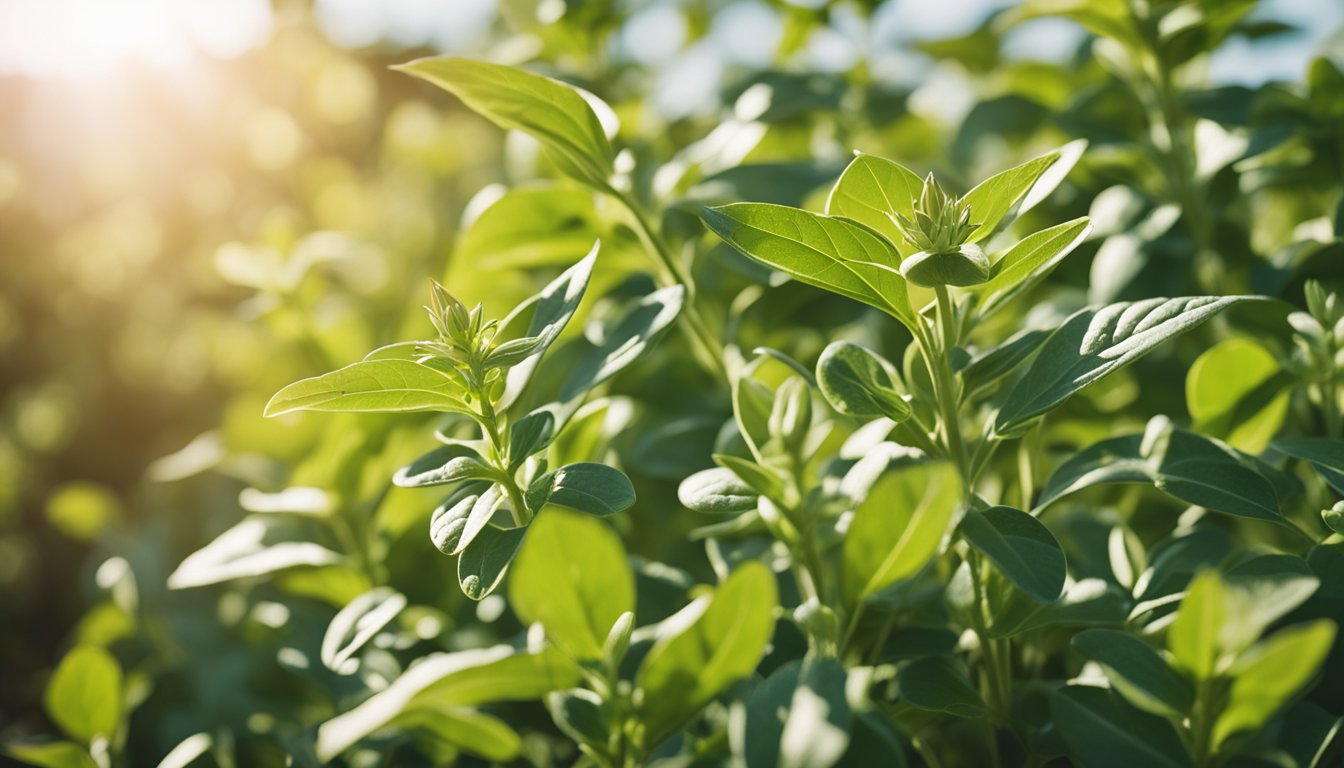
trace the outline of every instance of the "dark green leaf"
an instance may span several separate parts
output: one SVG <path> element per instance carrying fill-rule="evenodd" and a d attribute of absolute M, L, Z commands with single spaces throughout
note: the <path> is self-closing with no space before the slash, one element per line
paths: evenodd
<path fill-rule="evenodd" d="M 902 666 L 897 677 L 900 698 L 905 702 L 920 709 L 947 713 L 960 717 L 974 718 L 985 716 L 985 706 L 980 696 L 970 682 L 968 675 L 961 661 L 949 656 L 937 655 L 918 659 Z"/>
<path fill-rule="evenodd" d="M 1307 437 L 1309 438 L 1286 438 L 1273 441 L 1272 447 L 1279 452 L 1300 460 L 1310 462 L 1315 470 L 1339 493 L 1344 494 L 1344 440 Z"/>
<path fill-rule="evenodd" d="M 502 529 L 487 525 L 469 546 L 464 549 L 459 557 L 457 570 L 460 587 L 465 595 L 474 600 L 483 599 L 497 588 L 523 539 L 526 528 Z"/>
<path fill-rule="evenodd" d="M 635 501 L 635 492 L 628 478 L 617 469 L 596 462 L 581 462 L 567 465 L 544 474 L 532 482 L 526 493 L 526 501 L 531 510 L 538 511 L 548 504 L 565 506 L 597 516 L 608 516 L 629 508 Z"/>
<path fill-rule="evenodd" d="M 1056 691 L 1051 697 L 1051 709 L 1054 721 L 1068 746 L 1070 756 L 1089 768 L 1132 768 L 1139 765 L 1155 768 L 1189 768 L 1191 762 L 1177 733 L 1168 721 L 1136 710 L 1126 704 L 1115 694 L 1105 689 L 1085 686 L 1069 686 Z"/>
<path fill-rule="evenodd" d="M 754 690 L 746 706 L 745 730 L 735 750 L 744 756 L 747 768 L 829 768 L 846 752 L 853 715 L 845 695 L 846 671 L 837 660 L 822 658 L 791 662 L 779 668 Z"/>
<path fill-rule="evenodd" d="M 1016 585 L 1031 598 L 1042 603 L 1051 603 L 1060 598 L 1067 574 L 1064 552 L 1053 534 L 1038 520 L 1025 512 L 1005 506 L 995 506 L 982 511 L 971 509 L 961 521 L 960 532 L 969 544 L 986 556 Z"/>
<path fill-rule="evenodd" d="M 1107 629 L 1089 629 L 1074 636 L 1072 644 L 1082 655 L 1102 666 L 1113 688 L 1135 707 L 1155 715 L 1180 718 L 1188 712 L 1194 701 L 1193 686 L 1166 662 L 1155 649 L 1139 638 L 1122 631 Z"/>
<path fill-rule="evenodd" d="M 464 446 L 454 444 L 441 446 L 423 455 L 410 464 L 400 469 L 393 477 L 394 484 L 403 487 L 418 487 L 454 483 L 466 480 L 490 479 L 493 475 L 493 471 L 476 452 Z"/>

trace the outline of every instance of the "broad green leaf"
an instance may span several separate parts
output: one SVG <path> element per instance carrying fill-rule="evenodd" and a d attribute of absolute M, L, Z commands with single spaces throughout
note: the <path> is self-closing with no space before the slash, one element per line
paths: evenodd
<path fill-rule="evenodd" d="M 431 733 L 434 737 L 470 754 L 497 762 L 508 762 L 517 757 L 522 747 L 522 739 L 513 728 L 498 718 L 467 708 L 439 708 L 417 707 L 394 719 L 392 725 L 399 728 L 419 728 Z"/>
<path fill-rule="evenodd" d="M 1169 721 L 1139 711 L 1129 706 L 1114 693 L 1102 688 L 1072 685 L 1053 692 L 1050 698 L 1053 721 L 1067 744 L 1070 757 L 1089 768 L 1132 768 L 1137 765 L 1152 768 L 1190 768 L 1191 763 L 1184 746 Z"/>
<path fill-rule="evenodd" d="M 1344 494 L 1344 440 L 1319 437 L 1306 437 L 1304 438 L 1286 438 L 1273 441 L 1272 447 L 1281 453 L 1311 463 L 1318 474 L 1340 494 Z"/>
<path fill-rule="evenodd" d="M 635 503 L 635 493 L 629 479 L 617 469 L 595 462 L 579 462 L 546 473 L 532 482 L 526 492 L 526 502 L 532 511 L 538 511 L 547 504 L 564 506 L 594 515 L 605 517 L 627 509 Z"/>
<path fill-rule="evenodd" d="M 1227 296 L 1148 300 L 1114 304 L 1098 309 L 1085 309 L 1070 317 L 1045 343 L 1023 377 L 1012 388 L 995 421 L 994 430 L 999 436 L 1019 435 L 1034 419 L 1058 406 L 1079 390 L 1135 361 L 1166 340 L 1192 329 L 1226 307 L 1258 297 Z"/>
<path fill-rule="evenodd" d="M 842 584 L 845 603 L 852 607 L 921 569 L 943 546 L 962 499 L 961 482 L 954 468 L 945 463 L 928 462 L 893 470 L 882 476 L 855 511 L 843 544 L 842 565 Z"/>
<path fill-rule="evenodd" d="M 752 673 L 760 660 L 774 631 L 773 613 L 778 601 L 775 575 L 758 561 L 747 561 L 736 569 L 709 597 L 701 597 L 663 625 L 673 631 L 658 637 L 637 673 L 635 698 L 643 731 L 642 744 L 652 749 L 734 682 Z"/>
<path fill-rule="evenodd" d="M 470 409 L 465 399 L 465 388 L 460 380 L 430 367 L 410 360 L 390 359 L 360 361 L 335 371 L 288 385 L 273 396 L 263 412 L 268 417 L 300 410 L 339 412 L 402 412 L 435 411 L 469 413 Z"/>
<path fill-rule="evenodd" d="M 1016 203 L 1024 197 L 1051 166 L 1060 159 L 1061 151 L 1056 150 L 995 175 L 979 184 L 958 201 L 969 206 L 971 222 L 978 225 L 968 238 L 966 242 L 977 243 L 991 236 Z"/>
<path fill-rule="evenodd" d="M 556 419 L 553 413 L 539 410 L 529 413 L 511 425 L 508 452 L 508 465 L 511 470 L 516 470 L 532 455 L 541 451 L 554 439 L 556 432 Z"/>
<path fill-rule="evenodd" d="M 600 236 L 604 243 L 603 256 L 605 265 L 613 254 L 612 238 L 603 225 L 592 193 L 580 191 L 567 184 L 530 184 L 509 189 L 486 207 L 471 223 L 462 236 L 454 253 L 453 267 L 469 270 L 531 269 L 572 265 L 590 251 L 593 243 Z"/>
<path fill-rule="evenodd" d="M 529 532 L 514 564 L 509 586 L 509 603 L 523 623 L 542 623 L 548 638 L 579 660 L 602 659 L 603 644 L 612 626 L 623 613 L 635 610 L 634 576 L 627 562 L 625 550 L 618 536 L 603 522 L 559 508 L 544 510 L 529 527 Z"/>
<path fill-rule="evenodd" d="M 923 179 L 908 169 L 896 163 L 874 155 L 858 153 L 845 169 L 831 190 L 826 205 L 826 214 L 854 219 L 881 234 L 899 250 L 912 250 L 894 222 L 893 213 L 913 219 L 913 206 L 920 196 L 923 186 Z"/>
<path fill-rule="evenodd" d="M 1074 636 L 1071 644 L 1079 653 L 1102 666 L 1113 688 L 1132 705 L 1146 712 L 1160 716 L 1182 718 L 1188 712 L 1194 701 L 1194 691 L 1192 685 L 1166 662 L 1156 650 L 1141 639 L 1124 631 L 1105 629 L 1088 629 Z"/>
<path fill-rule="evenodd" d="M 517 652 L 506 645 L 453 653 L 437 653 L 426 656 L 410 667 L 387 687 L 368 698 L 350 710 L 323 723 L 317 730 L 316 753 L 321 762 L 329 762 L 365 737 L 387 726 L 396 718 L 420 706 L 435 710 L 474 706 L 488 702 L 537 699 L 552 691 L 570 687 L 578 681 L 578 668 L 554 649 L 535 654 Z"/>
<path fill-rule="evenodd" d="M 1322 768 L 1325 764 L 1324 759 L 1344 724 L 1344 720 L 1308 701 L 1302 701 L 1288 708 L 1283 717 L 1283 728 L 1278 739 L 1278 745 L 1293 757 L 1296 768 Z"/>
<path fill-rule="evenodd" d="M 442 445 L 423 455 L 410 464 L 398 470 L 393 477 L 393 483 L 401 487 L 419 487 L 455 483 L 467 480 L 492 479 L 495 473 L 479 454 L 467 447 L 458 444 Z"/>
<path fill-rule="evenodd" d="M 841 341 L 827 346 L 818 360 L 816 376 L 819 388 L 828 403 L 840 413 L 857 417 L 886 417 L 896 422 L 903 421 L 911 416 L 911 409 L 896 387 L 896 372 L 891 364 L 865 348 L 853 343 Z"/>
<path fill-rule="evenodd" d="M 704 210 L 702 216 L 708 227 L 745 255 L 803 282 L 867 304 L 885 312 L 911 328 L 916 327 L 916 319 L 907 294 L 906 282 L 899 272 L 900 255 L 892 244 L 863 226 L 850 221 L 783 206 L 749 203 L 739 203 Z"/>
<path fill-rule="evenodd" d="M 1287 413 L 1292 376 L 1283 371 L 1275 357 L 1260 344 L 1245 338 L 1231 338 L 1218 343 L 1201 354 L 1191 366 L 1186 379 L 1186 403 L 1193 421 L 1192 430 L 1224 440 L 1237 449 L 1257 455 L 1264 451 L 1281 426 Z"/>
<path fill-rule="evenodd" d="M 1037 351 L 1045 341 L 1049 334 L 1046 330 L 1037 329 L 1022 331 L 1010 337 L 996 347 L 978 354 L 968 362 L 962 373 L 967 396 L 973 398 L 985 392 L 992 392 L 991 386 L 1014 371 Z"/>
<path fill-rule="evenodd" d="M 516 68 L 467 59 L 443 57 L 420 59 L 395 68 L 426 80 L 453 93 L 469 108 L 506 130 L 519 130 L 533 136 L 548 150 L 564 171 L 589 184 L 603 190 L 611 173 L 614 154 L 598 116 L 581 93 L 567 84 Z"/>
<path fill-rule="evenodd" d="M 715 513 L 731 513 L 756 508 L 758 493 L 729 468 L 715 467 L 697 473 L 685 479 L 678 488 L 678 497 L 683 506 L 696 512 Z"/>
<path fill-rule="evenodd" d="M 989 637 L 1009 637 L 1047 627 L 1123 626 L 1128 616 L 1132 599 L 1130 594 L 1099 578 L 1089 578 L 1066 584 L 1064 595 L 1054 603 L 1043 605 L 1018 592 L 1011 596 L 1006 605 L 997 606 L 988 628 Z"/>
<path fill-rule="evenodd" d="M 247 518 L 225 532 L 201 549 L 187 557 L 168 578 L 168 588 L 179 589 L 209 585 L 242 578 L 262 576 L 290 568 L 334 565 L 344 561 L 340 554 L 313 541 L 310 529 L 273 515 L 261 515 Z"/>
<path fill-rule="evenodd" d="M 745 722 L 742 733 L 734 737 L 734 751 L 742 755 L 748 768 L 829 768 L 846 752 L 853 715 L 845 694 L 846 670 L 836 659 L 819 658 L 790 662 L 776 670 L 763 682 L 754 689 L 746 704 Z"/>
<path fill-rule="evenodd" d="M 26 743 L 22 742 L 7 743 L 3 749 L 3 754 L 29 765 L 39 768 L 98 768 L 98 764 L 92 758 L 87 748 L 75 743 L 63 741 L 37 743 L 33 742 Z"/>
<path fill-rule="evenodd" d="M 1214 725 L 1213 742 L 1216 746 L 1233 733 L 1259 728 L 1313 677 L 1329 652 L 1336 634 L 1336 624 L 1325 619 L 1281 630 L 1240 657 L 1229 671 L 1233 681 L 1227 703 Z"/>
<path fill-rule="evenodd" d="M 102 648 L 90 645 L 77 645 L 62 658 L 46 687 L 43 699 L 46 711 L 53 721 L 70 737 L 86 744 L 101 736 L 111 739 L 115 736 L 121 721 L 123 709 L 123 673 L 116 659 Z"/>
<path fill-rule="evenodd" d="M 555 692 L 547 695 L 547 706 L 556 725 L 562 732 L 577 743 L 606 745 L 609 734 L 608 719 L 604 711 L 602 698 L 592 691 L 580 688 Z"/>
<path fill-rule="evenodd" d="M 456 546 L 450 554 L 460 554 L 475 541 L 482 531 L 488 527 L 494 519 L 496 514 L 508 500 L 506 493 L 499 485 L 492 485 L 477 497 L 463 518 L 463 522 Z"/>
<path fill-rule="evenodd" d="M 527 359 L 540 357 L 555 341 L 579 307 L 589 282 L 600 244 L 595 242 L 586 256 L 566 270 L 539 293 L 534 300 L 524 303 L 532 312 L 526 336 L 503 343 L 488 356 L 487 361 L 491 366 L 503 368 L 518 365 Z M 507 326 L 510 320 L 506 318 L 501 324 Z"/>
<path fill-rule="evenodd" d="M 1057 540 L 1047 527 L 1029 514 L 1007 506 L 997 506 L 982 510 L 969 510 L 961 522 L 959 530 L 963 538 L 996 565 L 1003 574 L 1031 598 L 1041 603 L 1052 603 L 1061 597 L 1067 575 L 1067 568 L 1064 553 Z"/>
<path fill-rule="evenodd" d="M 758 461 L 763 459 L 765 448 L 770 440 L 769 421 L 775 398 L 775 392 L 770 387 L 748 375 L 744 375 L 734 379 L 732 386 L 733 410 L 740 434 L 750 449 L 752 454 Z"/>
<path fill-rule="evenodd" d="M 598 340 L 594 345 L 586 348 L 575 363 L 561 391 L 560 400 L 577 404 L 587 393 L 627 367 L 650 348 L 675 321 L 684 303 L 685 289 L 681 286 L 670 286 L 655 291 L 641 298 L 613 320 L 601 326 L 599 331 L 591 335 Z"/>
<path fill-rule="evenodd" d="M 944 712 L 960 717 L 973 718 L 984 717 L 985 705 L 979 694 L 971 683 L 961 660 L 945 655 L 931 655 L 909 662 L 901 667 L 896 678 L 900 700 L 917 708 L 931 711 Z"/>
<path fill-rule="evenodd" d="M 430 523 L 430 537 L 436 548 L 444 554 L 450 555 L 458 551 L 468 518 L 477 501 L 481 495 L 490 489 L 490 485 L 483 482 L 474 482 L 461 485 L 440 505 L 432 513 Z"/>
<path fill-rule="evenodd" d="M 1307 601 L 1320 588 L 1321 580 L 1306 561 L 1296 556 L 1284 554 L 1262 554 L 1240 562 L 1224 574 L 1229 619 L 1224 625 L 1219 638 L 1223 648 L 1231 653 L 1238 653 L 1251 645 L 1273 624 Z"/>
<path fill-rule="evenodd" d="M 1091 230 L 1090 221 L 1084 217 L 1034 233 L 1015 244 L 994 264 L 988 281 L 972 289 L 980 296 L 980 311 L 982 316 L 988 316 L 1030 289 L 1051 272 L 1059 262 L 1081 244 Z"/>
<path fill-rule="evenodd" d="M 783 480 L 773 470 L 752 461 L 729 455 L 713 454 L 713 460 L 723 468 L 730 470 L 744 483 L 757 494 L 769 498 L 778 498 L 784 494 Z"/>
<path fill-rule="evenodd" d="M 320 653 L 321 662 L 328 668 L 341 674 L 352 674 L 357 666 L 347 663 L 381 631 L 400 614 L 407 604 L 406 596 L 389 587 L 378 587 L 355 598 L 332 619 L 323 638 Z"/>
<path fill-rule="evenodd" d="M 1196 577 L 1186 591 L 1168 636 L 1168 645 L 1177 663 L 1198 680 L 1208 679 L 1214 674 L 1222 654 L 1220 638 L 1225 623 L 1229 620 L 1226 590 L 1217 572 L 1206 572 Z"/>
<path fill-rule="evenodd" d="M 1144 456 L 1143 435 L 1130 435 L 1104 440 L 1077 453 L 1058 468 L 1047 481 L 1037 505 L 1041 509 L 1070 493 L 1096 485 L 1119 483 L 1149 484 L 1182 501 L 1217 511 L 1248 518 L 1280 521 L 1279 502 L 1273 486 L 1241 456 L 1231 449 L 1194 432 L 1172 428 L 1165 451 Z"/>
<path fill-rule="evenodd" d="M 487 524 L 471 544 L 462 551 L 459 557 L 457 570 L 459 583 L 464 594 L 471 599 L 480 600 L 492 593 L 502 580 L 504 574 L 521 544 L 526 531 L 525 527 L 502 529 Z"/>

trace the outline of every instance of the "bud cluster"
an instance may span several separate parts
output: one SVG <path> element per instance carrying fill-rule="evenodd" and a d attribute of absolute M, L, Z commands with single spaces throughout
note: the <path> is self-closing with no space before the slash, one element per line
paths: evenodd
<path fill-rule="evenodd" d="M 1293 312 L 1288 319 L 1294 330 L 1293 338 L 1295 346 L 1292 361 L 1294 372 L 1303 379 L 1313 383 L 1320 384 L 1336 377 L 1339 370 L 1344 367 L 1344 304 L 1337 294 L 1326 292 L 1319 282 L 1309 280 L 1305 289 L 1308 312 Z"/>
<path fill-rule="evenodd" d="M 919 199 L 914 205 L 911 218 L 897 212 L 890 216 L 905 239 L 920 251 L 901 262 L 900 272 L 913 283 L 929 287 L 942 285 L 967 286 L 985 282 L 989 277 L 990 263 L 979 245 L 966 242 L 979 225 L 971 221 L 971 207 L 946 192 L 931 173 L 925 180 Z"/>

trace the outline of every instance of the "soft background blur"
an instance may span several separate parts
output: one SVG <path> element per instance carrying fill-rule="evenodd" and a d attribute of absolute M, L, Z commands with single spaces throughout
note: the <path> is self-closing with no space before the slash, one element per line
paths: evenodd
<path fill-rule="evenodd" d="M 728 124 L 772 126 L 744 155 L 757 162 L 817 158 L 803 184 L 827 185 L 858 142 L 837 114 L 856 88 L 868 91 L 869 143 L 914 167 L 958 167 L 964 178 L 1011 164 L 1004 145 L 1048 146 L 1071 137 L 1063 120 L 1081 89 L 1104 80 L 1080 28 L 1062 20 L 1036 20 L 1001 34 L 988 20 L 1009 3 L 986 0 L 851 2 L 516 0 L 0 0 L 0 680 L 0 726 L 17 721 L 39 730 L 41 681 L 73 634 L 105 639 L 129 632 L 126 601 L 158 607 L 156 624 L 134 630 L 187 642 L 222 609 L 200 593 L 168 593 L 162 584 L 179 561 L 241 516 L 237 491 L 307 452 L 320 422 L 265 423 L 261 405 L 283 383 L 351 361 L 376 344 L 414 336 L 429 277 L 448 278 L 468 299 L 502 307 L 532 285 L 505 260 L 454 267 L 459 228 L 498 195 L 498 182 L 516 183 L 536 173 L 533 147 L 500 133 L 440 92 L 387 68 L 416 56 L 446 51 L 516 63 L 540 62 L 599 93 L 642 136 L 662 137 L 664 157 Z M 1344 3 L 1322 0 L 1274 0 L 1253 12 L 1261 31 L 1233 37 L 1199 68 L 1206 85 L 1255 89 L 1273 81 L 1300 81 L 1312 57 L 1326 52 L 1341 60 Z M 130 564 L 136 576 L 131 596 L 123 576 Z M 740 194 L 764 196 L 739 178 Z"/>

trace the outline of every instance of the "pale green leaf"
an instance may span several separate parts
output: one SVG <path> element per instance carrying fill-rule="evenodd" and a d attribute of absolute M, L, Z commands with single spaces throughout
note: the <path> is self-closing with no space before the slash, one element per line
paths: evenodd
<path fill-rule="evenodd" d="M 123 673 L 116 659 L 104 649 L 90 645 L 77 645 L 62 658 L 46 687 L 43 700 L 48 715 L 71 738 L 86 744 L 101 736 L 110 739 L 115 736 L 121 723 L 123 708 Z"/>
<path fill-rule="evenodd" d="M 377 359 L 360 361 L 335 371 L 288 385 L 273 396 L 263 412 L 268 417 L 300 410 L 322 411 L 393 412 L 437 411 L 467 413 L 471 410 L 465 399 L 465 387 L 460 380 L 430 367 L 410 360 L 392 359 Z"/>

